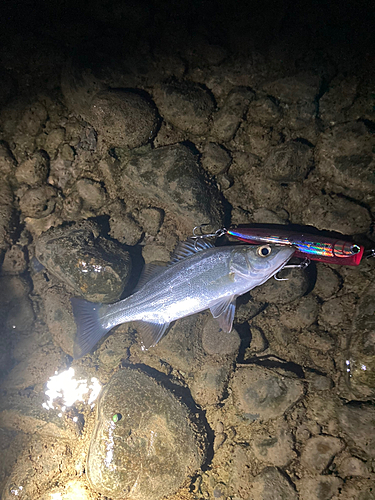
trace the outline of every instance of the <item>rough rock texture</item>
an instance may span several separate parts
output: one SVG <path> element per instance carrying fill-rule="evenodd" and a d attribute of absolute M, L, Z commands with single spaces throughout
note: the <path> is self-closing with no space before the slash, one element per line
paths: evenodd
<path fill-rule="evenodd" d="M 344 445 L 340 439 L 329 436 L 317 436 L 308 440 L 301 454 L 301 463 L 308 469 L 314 472 L 319 473 L 323 472 L 331 463 L 335 455 L 341 451 Z"/>
<path fill-rule="evenodd" d="M 15 174 L 16 178 L 19 183 L 24 183 L 32 186 L 45 183 L 47 181 L 49 170 L 49 157 L 45 151 L 42 150 L 37 152 L 29 158 L 20 163 L 17 168 Z"/>
<path fill-rule="evenodd" d="M 282 415 L 294 405 L 303 396 L 303 386 L 301 382 L 296 379 L 284 377 L 273 371 L 257 366 L 249 365 L 236 371 L 231 383 L 233 390 L 235 403 L 240 413 L 248 420 L 253 421 L 260 419 L 265 421 Z"/>
<path fill-rule="evenodd" d="M 286 499 L 293 500 L 298 500 L 298 495 L 288 479 L 275 467 L 266 467 L 252 482 L 250 486 L 250 493 L 249 500 L 282 500 Z"/>
<path fill-rule="evenodd" d="M 342 486 L 343 482 L 339 477 L 331 476 L 319 476 L 314 478 L 305 478 L 299 481 L 297 485 L 300 497 L 300 500 L 329 500 L 338 493 L 338 489 Z"/>
<path fill-rule="evenodd" d="M 131 263 L 129 254 L 113 242 L 97 236 L 98 227 L 94 224 L 86 222 L 78 225 L 54 228 L 40 236 L 36 242 L 36 257 L 49 271 L 61 280 L 77 293 L 95 302 L 112 302 L 119 299 L 129 279 Z"/>
<path fill-rule="evenodd" d="M 186 407 L 176 399 L 172 394 L 143 372 L 130 369 L 124 369 L 115 373 L 103 392 L 98 403 L 97 419 L 91 442 L 87 463 L 87 473 L 92 487 L 102 494 L 118 500 L 130 495 L 135 499 L 149 498 L 157 500 L 175 492 L 201 465 L 204 455 L 203 442 L 197 430 L 189 420 L 189 413 Z"/>
<path fill-rule="evenodd" d="M 293 182 L 304 179 L 313 166 L 313 156 L 311 148 L 305 144 L 297 142 L 289 142 L 272 149 L 271 153 L 266 158 L 263 165 L 264 174 L 271 179 L 283 182 Z"/>
<path fill-rule="evenodd" d="M 291 461 L 295 459 L 296 454 L 293 448 L 293 439 L 292 435 L 288 430 L 287 425 L 282 424 L 273 431 L 257 435 L 252 444 L 252 448 L 255 455 L 260 461 L 276 466 L 280 467 L 288 465 Z"/>
<path fill-rule="evenodd" d="M 30 188 L 21 196 L 19 203 L 22 213 L 27 217 L 38 219 L 46 217 L 52 213 L 55 208 L 57 192 L 53 186 L 43 186 L 42 187 Z"/>

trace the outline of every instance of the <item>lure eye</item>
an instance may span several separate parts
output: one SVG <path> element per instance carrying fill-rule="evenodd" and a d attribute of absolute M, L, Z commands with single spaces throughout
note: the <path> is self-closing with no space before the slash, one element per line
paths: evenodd
<path fill-rule="evenodd" d="M 360 252 L 360 248 L 359 246 L 354 244 L 351 249 L 353 254 L 358 254 Z"/>
<path fill-rule="evenodd" d="M 268 245 L 263 245 L 257 249 L 257 254 L 261 257 L 266 257 L 270 255 L 272 250 L 270 246 Z"/>

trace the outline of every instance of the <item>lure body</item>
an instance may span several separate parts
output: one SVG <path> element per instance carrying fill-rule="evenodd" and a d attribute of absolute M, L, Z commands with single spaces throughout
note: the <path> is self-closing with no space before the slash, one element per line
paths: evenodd
<path fill-rule="evenodd" d="M 261 227 L 247 227 L 245 228 L 231 228 L 227 229 L 225 234 L 250 244 L 278 244 L 292 246 L 296 248 L 295 256 L 332 264 L 355 266 L 359 264 L 363 255 L 364 247 L 352 243 L 347 241 L 308 233 L 302 233 L 285 229 L 280 229 Z"/>

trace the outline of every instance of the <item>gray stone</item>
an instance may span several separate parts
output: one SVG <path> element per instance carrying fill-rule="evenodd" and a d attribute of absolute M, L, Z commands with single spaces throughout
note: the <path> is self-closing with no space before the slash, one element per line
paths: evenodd
<path fill-rule="evenodd" d="M 340 288 L 341 283 L 341 279 L 337 272 L 332 269 L 328 266 L 322 263 L 319 263 L 316 268 L 317 270 L 317 279 L 314 287 L 314 291 L 320 298 L 325 300 L 330 298 L 338 292 Z"/>
<path fill-rule="evenodd" d="M 157 500 L 174 493 L 201 466 L 205 453 L 204 440 L 191 420 L 189 410 L 168 391 L 145 373 L 127 368 L 115 373 L 103 391 L 97 406 L 97 416 L 87 460 L 87 474 L 92 487 L 98 493 L 119 500 L 130 494 L 133 499 L 147 498 L 151 500 Z"/>
<path fill-rule="evenodd" d="M 375 437 L 373 432 L 369 432 L 372 427 L 375 420 L 375 408 L 372 406 L 365 406 L 367 405 L 357 406 L 346 405 L 337 409 L 337 413 L 340 425 L 344 436 L 351 449 L 356 450 L 357 451 L 356 455 L 360 457 L 363 455 L 363 458 L 375 458 Z"/>
<path fill-rule="evenodd" d="M 130 275 L 131 263 L 129 254 L 113 242 L 97 236 L 99 231 L 97 226 L 90 222 L 84 222 L 73 226 L 53 228 L 41 235 L 36 241 L 36 257 L 51 273 L 61 280 L 75 292 L 94 302 L 112 302 L 119 299 L 128 281 Z"/>
<path fill-rule="evenodd" d="M 340 476 L 344 478 L 356 476 L 364 477 L 368 477 L 370 473 L 368 465 L 363 461 L 353 456 L 347 456 L 337 464 L 335 463 L 337 469 Z"/>
<path fill-rule="evenodd" d="M 49 158 L 46 152 L 42 150 L 40 150 L 33 155 L 22 162 L 18 166 L 15 173 L 16 178 L 19 183 L 24 183 L 33 186 L 45 183 L 47 181 L 49 170 Z"/>
<path fill-rule="evenodd" d="M 237 370 L 234 375 L 231 383 L 233 390 L 234 400 L 238 409 L 245 419 L 252 421 L 260 419 L 264 421 L 281 416 L 295 404 L 303 395 L 303 384 L 297 379 L 282 376 L 275 372 L 265 368 L 254 365 L 249 365 Z"/>
<path fill-rule="evenodd" d="M 59 148 L 65 140 L 65 128 L 60 127 L 50 130 L 49 130 L 44 142 L 44 147 L 47 152 L 51 158 L 55 158 L 58 152 Z"/>
<path fill-rule="evenodd" d="M 298 500 L 298 495 L 289 479 L 275 467 L 266 467 L 251 483 L 250 495 L 247 500 Z"/>
<path fill-rule="evenodd" d="M 258 460 L 272 465 L 281 467 L 289 464 L 297 456 L 293 448 L 293 440 L 292 435 L 284 423 L 273 431 L 272 430 L 265 433 L 258 434 L 252 444 L 253 451 Z"/>
<path fill-rule="evenodd" d="M 282 182 L 294 182 L 304 179 L 313 166 L 313 158 L 312 149 L 305 144 L 293 141 L 290 141 L 273 148 L 265 160 L 263 166 L 263 171 L 266 177 Z"/>
<path fill-rule="evenodd" d="M 329 126 L 348 121 L 348 110 L 353 104 L 357 96 L 358 90 L 358 77 L 351 75 L 343 78 L 343 75 L 339 75 L 330 82 L 328 91 L 319 99 L 319 117 Z"/>
<path fill-rule="evenodd" d="M 317 321 L 320 307 L 318 300 L 313 294 L 302 298 L 280 312 L 280 322 L 287 327 L 292 329 L 301 330 L 309 327 Z"/>
<path fill-rule="evenodd" d="M 135 92 L 120 89 L 112 90 L 99 91 L 93 98 L 92 101 L 87 103 L 87 107 L 84 111 L 83 115 L 87 120 L 95 129 L 98 135 L 98 140 L 104 143 L 107 148 L 113 147 L 134 148 L 138 147 L 147 143 L 155 133 L 158 121 L 155 110 L 150 101 Z"/>
<path fill-rule="evenodd" d="M 375 139 L 373 133 L 366 126 L 363 122 L 356 121 L 336 126 L 327 130 L 324 134 L 322 134 L 316 148 L 316 154 L 317 166 L 319 174 L 332 181 L 336 184 L 346 189 L 354 189 L 362 191 L 360 192 L 372 193 L 375 188 L 375 178 L 374 174 L 375 164 L 375 156 L 374 152 L 375 144 Z"/>
<path fill-rule="evenodd" d="M 214 123 L 213 126 L 213 133 L 218 139 L 220 141 L 226 142 L 231 140 L 234 136 L 247 110 L 250 103 L 255 98 L 255 93 L 244 87 L 238 87 L 231 90 L 223 104 L 213 118 Z"/>
<path fill-rule="evenodd" d="M 195 402 L 201 406 L 212 405 L 216 404 L 222 399 L 224 392 L 231 370 L 232 363 L 230 362 L 214 363 L 207 360 L 202 367 L 197 369 L 194 375 L 194 380 L 191 386 L 191 392 Z"/>
<path fill-rule="evenodd" d="M 342 486 L 343 482 L 339 477 L 331 476 L 320 476 L 315 478 L 304 478 L 298 481 L 297 486 L 300 496 L 300 500 L 330 500 L 337 493 L 339 488 Z"/>
<path fill-rule="evenodd" d="M 208 142 L 204 147 L 202 156 L 201 161 L 203 168 L 212 175 L 217 175 L 222 173 L 228 169 L 230 165 L 231 161 L 231 157 L 227 150 L 218 144 L 212 142 Z"/>
<path fill-rule="evenodd" d="M 321 473 L 326 470 L 333 460 L 334 456 L 338 454 L 344 448 L 344 444 L 340 439 L 330 436 L 317 436 L 311 438 L 307 441 L 301 454 L 301 464 L 308 469 L 316 473 Z"/>
<path fill-rule="evenodd" d="M 280 120 L 282 116 L 283 112 L 281 107 L 275 101 L 275 100 L 268 97 L 262 97 L 251 102 L 247 114 L 247 120 L 261 125 L 265 127 L 274 127 Z"/>
<path fill-rule="evenodd" d="M 120 165 L 115 165 L 111 168 L 114 183 L 121 193 L 121 198 L 126 199 L 128 192 L 135 193 L 142 197 L 147 196 L 147 203 L 151 202 L 170 213 L 180 221 L 182 226 L 191 232 L 192 228 L 200 221 L 210 222 L 214 227 L 218 227 L 222 220 L 222 206 L 221 199 L 216 187 L 209 180 L 191 150 L 182 144 L 178 144 L 149 151 L 139 151 L 125 156 Z"/>
<path fill-rule="evenodd" d="M 163 84 L 154 89 L 154 98 L 162 116 L 175 126 L 187 132 L 195 134 L 203 134 L 207 131 L 208 121 L 215 107 L 215 103 L 209 92 L 202 85 L 189 81 L 175 81 Z"/>
<path fill-rule="evenodd" d="M 83 178 L 76 182 L 75 187 L 79 196 L 83 201 L 83 209 L 92 209 L 94 210 L 102 208 L 106 201 L 106 194 L 104 190 L 100 184 L 90 179 Z"/>
<path fill-rule="evenodd" d="M 293 76 L 289 76 L 263 84 L 263 89 L 267 94 L 275 97 L 281 101 L 290 104 L 298 102 L 303 102 L 314 101 L 319 93 L 320 81 L 320 77 L 314 74 L 305 72 L 307 73 L 300 73 Z"/>
<path fill-rule="evenodd" d="M 146 233 L 147 234 L 152 236 L 156 236 L 163 222 L 164 218 L 164 212 L 158 208 L 143 208 L 137 213 L 136 217 L 139 222 Z"/>
<path fill-rule="evenodd" d="M 311 225 L 321 230 L 325 230 L 336 231 L 346 235 L 357 234 L 367 231 L 371 223 L 371 218 L 366 208 L 343 197 L 326 195 L 321 195 L 313 198 L 302 211 L 302 221 L 304 224 Z"/>
<path fill-rule="evenodd" d="M 287 281 L 278 281 L 274 279 L 269 279 L 267 282 L 251 291 L 251 295 L 254 300 L 258 302 L 269 303 L 286 304 L 294 301 L 302 297 L 308 289 L 309 285 L 309 272 L 305 269 L 286 269 L 278 272 L 278 277 L 283 278 L 287 278 Z"/>
<path fill-rule="evenodd" d="M 202 335 L 202 345 L 207 354 L 222 356 L 235 354 L 238 350 L 241 342 L 238 332 L 234 329 L 229 333 L 223 331 L 219 326 L 217 321 L 213 318 L 209 316 L 203 328 Z"/>
<path fill-rule="evenodd" d="M 22 213 L 27 217 L 39 219 L 46 217 L 54 211 L 56 203 L 57 192 L 55 188 L 49 185 L 38 187 L 28 189 L 21 197 L 19 203 Z"/>

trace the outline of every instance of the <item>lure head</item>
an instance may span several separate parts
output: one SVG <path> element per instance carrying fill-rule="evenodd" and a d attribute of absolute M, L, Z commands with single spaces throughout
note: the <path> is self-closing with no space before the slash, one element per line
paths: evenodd
<path fill-rule="evenodd" d="M 242 278 L 253 280 L 261 284 L 283 268 L 295 252 L 295 248 L 290 246 L 276 245 L 271 245 L 267 244 L 258 246 L 250 245 L 246 245 L 235 247 L 231 256 L 230 267 L 231 271 Z"/>

